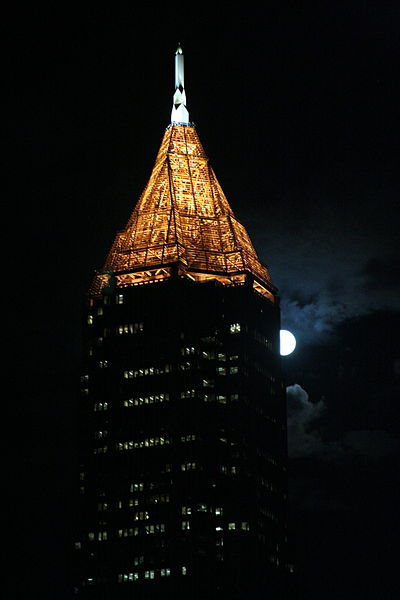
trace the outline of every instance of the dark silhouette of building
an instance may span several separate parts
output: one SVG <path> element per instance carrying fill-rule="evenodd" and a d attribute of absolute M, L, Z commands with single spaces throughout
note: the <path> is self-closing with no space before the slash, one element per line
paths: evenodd
<path fill-rule="evenodd" d="M 77 570 L 76 593 L 85 598 L 105 599 L 136 598 L 214 599 L 282 598 L 286 567 L 286 409 L 279 354 L 280 313 L 277 292 L 264 265 L 260 261 L 243 226 L 236 219 L 211 168 L 186 109 L 182 49 L 176 52 L 176 86 L 171 125 L 167 128 L 149 181 L 126 226 L 117 236 L 103 269 L 96 274 L 88 298 L 84 332 L 85 342 L 80 405 L 80 472 L 81 524 L 75 547 Z"/>

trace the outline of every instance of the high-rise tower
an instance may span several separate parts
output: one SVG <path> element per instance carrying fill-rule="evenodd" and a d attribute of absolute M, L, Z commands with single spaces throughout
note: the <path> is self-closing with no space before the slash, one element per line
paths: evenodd
<path fill-rule="evenodd" d="M 244 227 L 236 219 L 208 161 L 186 107 L 182 50 L 179 46 L 175 59 L 175 89 L 171 123 L 165 132 L 152 174 L 124 230 L 117 235 L 103 268 L 95 276 L 88 297 L 85 325 L 84 365 L 81 380 L 80 423 L 80 458 L 81 526 L 75 546 L 79 573 L 77 587 L 82 597 L 115 600 L 120 598 L 251 599 L 282 592 L 285 567 L 286 431 L 285 399 L 280 367 L 279 344 L 280 319 L 277 292 L 264 265 L 260 261 Z"/>

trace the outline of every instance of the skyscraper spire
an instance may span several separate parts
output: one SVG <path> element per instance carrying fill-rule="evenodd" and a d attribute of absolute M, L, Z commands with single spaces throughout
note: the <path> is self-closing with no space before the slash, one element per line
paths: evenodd
<path fill-rule="evenodd" d="M 179 43 L 175 56 L 175 91 L 173 99 L 173 106 L 171 116 L 171 122 L 185 125 L 189 125 L 189 114 L 186 108 L 186 95 L 184 87 L 184 57 L 182 49 Z"/>
<path fill-rule="evenodd" d="M 196 281 L 217 280 L 223 285 L 240 285 L 251 279 L 255 290 L 275 303 L 276 290 L 272 283 L 267 267 L 262 264 L 244 227 L 236 218 L 208 160 L 185 105 L 183 52 L 179 44 L 175 57 L 175 90 L 171 124 L 166 130 L 149 180 L 131 215 L 125 229 L 118 233 L 102 270 L 97 273 L 93 282 L 92 293 L 97 294 L 112 281 L 119 287 L 123 287 L 167 279 L 176 271 L 180 276 Z"/>
<path fill-rule="evenodd" d="M 272 600 L 286 596 L 286 406 L 279 351 L 280 310 L 277 292 L 243 225 L 236 218 L 210 164 L 185 106 L 183 53 L 179 46 L 176 55 L 176 83 L 172 122 L 165 132 L 151 175 L 124 229 L 118 233 L 103 268 L 96 273 L 87 301 L 84 324 L 84 342 L 79 409 L 79 477 L 80 520 L 75 540 L 76 591 L 80 600 L 170 599 L 179 600 L 238 600 L 263 597 Z"/>

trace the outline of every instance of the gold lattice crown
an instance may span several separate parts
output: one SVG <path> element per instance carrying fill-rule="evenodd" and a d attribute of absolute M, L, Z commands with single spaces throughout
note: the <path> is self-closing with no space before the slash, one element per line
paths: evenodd
<path fill-rule="evenodd" d="M 172 124 L 166 131 L 150 178 L 124 230 L 118 233 L 102 271 L 96 275 L 92 291 L 97 294 L 111 277 L 116 285 L 121 287 L 165 279 L 175 273 L 199 281 L 215 279 L 226 285 L 243 284 L 248 274 L 253 276 L 255 289 L 274 301 L 275 291 L 266 266 L 261 263 L 245 229 L 235 216 L 208 161 L 194 126 L 188 125 Z"/>

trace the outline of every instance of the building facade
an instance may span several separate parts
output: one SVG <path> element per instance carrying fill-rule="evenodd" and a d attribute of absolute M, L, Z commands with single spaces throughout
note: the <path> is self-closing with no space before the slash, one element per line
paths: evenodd
<path fill-rule="evenodd" d="M 280 315 L 278 297 L 266 267 L 260 261 L 244 227 L 237 220 L 217 180 L 186 109 L 182 49 L 178 48 L 175 59 L 176 78 L 171 123 L 165 132 L 152 174 L 124 230 L 117 235 L 103 268 L 95 276 L 87 301 L 84 331 L 85 348 L 81 379 L 79 480 L 81 507 L 79 534 L 75 544 L 77 570 L 76 591 L 81 597 L 98 599 L 145 598 L 241 599 L 282 597 L 286 568 L 286 408 L 279 353 Z"/>

